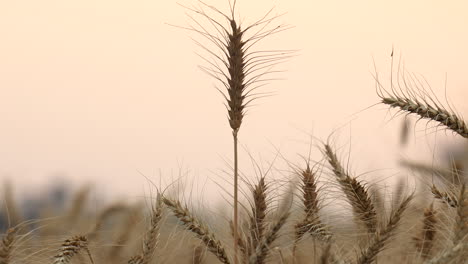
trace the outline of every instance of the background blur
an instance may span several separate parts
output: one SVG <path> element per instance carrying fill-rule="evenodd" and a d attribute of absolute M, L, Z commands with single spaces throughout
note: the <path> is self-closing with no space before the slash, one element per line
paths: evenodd
<path fill-rule="evenodd" d="M 147 177 L 155 182 L 169 182 L 178 176 L 180 169 L 202 185 L 206 183 L 207 195 L 216 195 L 221 191 L 212 181 L 225 185 L 220 178 L 226 177 L 221 171 L 230 169 L 225 162 L 231 159 L 231 135 L 222 98 L 214 87 L 215 81 L 196 67 L 203 62 L 195 52 L 207 55 L 190 38 L 200 39 L 199 35 L 167 24 L 186 26 L 189 22 L 185 9 L 173 1 L 137 0 L 132 1 L 112 0 L 40 0 L 0 0 L 0 180 L 11 180 L 17 195 L 30 194 L 55 184 L 60 179 L 74 186 L 87 182 L 94 182 L 101 195 L 135 198 L 145 195 L 149 183 Z M 379 169 L 377 178 L 386 179 L 395 173 L 398 157 L 417 157 L 422 160 L 458 141 L 451 133 L 434 133 L 422 121 L 410 135 L 411 148 L 402 150 L 399 146 L 400 118 L 393 118 L 395 112 L 382 105 L 373 106 L 379 100 L 375 92 L 373 59 L 383 80 L 390 74 L 390 54 L 394 45 L 397 58 L 401 55 L 407 69 L 424 75 L 442 101 L 446 96 L 462 115 L 468 116 L 468 26 L 468 3 L 464 1 L 331 1 L 267 0 L 240 1 L 237 6 L 244 25 L 257 19 L 274 6 L 277 13 L 287 12 L 276 22 L 292 25 L 292 29 L 266 39 L 262 48 L 299 49 L 298 55 L 278 68 L 288 70 L 276 77 L 284 79 L 274 82 L 263 89 L 276 95 L 260 100 L 249 112 L 240 133 L 241 144 L 266 165 L 278 148 L 286 159 L 294 163 L 301 162 L 299 155 L 306 155 L 310 146 L 310 134 L 324 140 L 333 132 L 335 145 L 344 149 L 340 152 L 345 161 L 350 154 L 351 169 L 359 174 Z M 206 0 L 224 11 L 229 11 L 228 1 Z M 243 151 L 241 166 L 247 175 L 252 166 Z M 320 160 L 320 152 L 314 148 L 312 158 Z M 192 5 L 198 1 L 181 0 L 181 4 Z"/>

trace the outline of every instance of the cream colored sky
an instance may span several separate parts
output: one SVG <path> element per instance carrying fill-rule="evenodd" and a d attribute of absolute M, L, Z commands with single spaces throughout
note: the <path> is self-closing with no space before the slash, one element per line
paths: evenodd
<path fill-rule="evenodd" d="M 222 99 L 213 87 L 214 81 L 196 67 L 203 62 L 195 53 L 201 51 L 188 37 L 200 37 L 167 24 L 186 25 L 188 21 L 183 9 L 175 1 L 69 0 L 0 0 L 0 178 L 9 178 L 23 190 L 30 186 L 44 185 L 53 173 L 63 172 L 76 183 L 92 180 L 101 185 L 100 190 L 130 197 L 140 195 L 148 182 L 138 171 L 156 180 L 160 169 L 167 178 L 181 163 L 201 178 L 214 176 L 218 170 L 227 168 L 222 159 L 230 159 L 231 140 Z M 266 87 L 265 91 L 274 91 L 276 95 L 262 100 L 249 112 L 240 135 L 242 143 L 256 156 L 270 157 L 275 147 L 280 147 L 285 156 L 296 162 L 298 154 L 308 150 L 308 131 L 323 139 L 336 128 L 354 120 L 339 133 L 341 142 L 352 142 L 353 166 L 361 173 L 385 164 L 387 157 L 402 155 L 397 148 L 382 149 L 379 144 L 396 144 L 397 140 L 392 134 L 398 122 L 391 122 L 384 106 L 373 107 L 350 118 L 355 113 L 377 102 L 372 74 L 374 57 L 380 73 L 388 74 L 392 44 L 402 56 L 408 69 L 425 75 L 436 92 L 443 95 L 445 73 L 448 77 L 447 93 L 459 112 L 468 116 L 466 100 L 468 93 L 468 1 L 339 1 L 258 0 L 238 2 L 238 9 L 246 24 L 275 5 L 278 13 L 288 12 L 277 21 L 293 25 L 292 29 L 264 41 L 268 47 L 282 49 L 300 49 L 299 55 L 281 67 L 289 71 L 279 76 L 286 79 Z M 224 1 L 209 1 L 227 12 L 228 4 Z M 416 134 L 416 140 L 423 144 L 423 131 Z M 197 1 L 184 0 L 180 3 L 191 5 Z"/>

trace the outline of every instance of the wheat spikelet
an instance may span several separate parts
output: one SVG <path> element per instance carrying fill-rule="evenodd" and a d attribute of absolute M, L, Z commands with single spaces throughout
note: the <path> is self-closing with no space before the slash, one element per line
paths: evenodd
<path fill-rule="evenodd" d="M 173 201 L 163 196 L 163 202 L 171 209 L 174 214 L 182 223 L 187 229 L 195 234 L 197 238 L 203 241 L 208 250 L 214 254 L 222 263 L 228 264 L 230 263 L 225 250 L 223 246 L 220 241 L 216 239 L 215 235 L 202 223 L 191 214 L 187 207 L 182 206 L 179 201 Z"/>
<path fill-rule="evenodd" d="M 265 235 L 264 239 L 256 247 L 255 252 L 250 256 L 249 261 L 250 264 L 264 264 L 269 252 L 269 249 L 274 241 L 278 238 L 279 232 L 286 222 L 290 214 L 288 210 L 285 212 L 281 212 L 277 219 L 272 226 Z"/>
<path fill-rule="evenodd" d="M 436 230 L 436 226 L 437 222 L 435 210 L 432 203 L 431 206 L 425 209 L 424 213 L 423 226 L 422 230 L 421 235 L 413 238 L 416 244 L 418 251 L 421 252 L 422 257 L 426 259 L 426 258 L 430 257 L 432 248 L 435 240 Z"/>
<path fill-rule="evenodd" d="M 341 187 L 352 207 L 353 211 L 358 218 L 365 224 L 369 232 L 370 233 L 374 233 L 376 229 L 377 223 L 377 214 L 375 208 L 369 195 L 367 191 L 361 183 L 354 178 L 352 178 L 346 173 L 344 169 L 341 165 L 335 153 L 329 144 L 325 144 L 325 153 L 334 173 Z"/>
<path fill-rule="evenodd" d="M 432 184 L 431 191 L 435 198 L 436 198 L 446 203 L 450 206 L 455 208 L 458 207 L 458 203 L 457 198 L 450 194 L 449 193 L 440 191 L 435 185 L 433 185 Z"/>
<path fill-rule="evenodd" d="M 372 263 L 375 259 L 378 253 L 384 249 L 386 242 L 390 239 L 398 225 L 403 214 L 412 199 L 413 199 L 413 194 L 404 199 L 401 203 L 397 209 L 392 212 L 390 217 L 385 227 L 379 228 L 373 237 L 370 241 L 368 246 L 362 251 L 357 261 L 358 264 L 368 264 Z"/>
<path fill-rule="evenodd" d="M 9 228 L 4 236 L 3 236 L 0 247 L 0 264 L 9 264 L 13 247 L 14 241 L 15 243 L 16 234 L 18 230 L 17 228 L 10 228 L 10 230 Z"/>
<path fill-rule="evenodd" d="M 71 259 L 77 254 L 81 252 L 80 251 L 84 250 L 88 254 L 90 261 L 94 264 L 91 254 L 88 247 L 88 241 L 86 237 L 84 236 L 75 236 L 71 238 L 66 240 L 65 240 L 60 249 L 58 254 L 54 257 L 54 264 L 65 264 L 70 263 Z"/>

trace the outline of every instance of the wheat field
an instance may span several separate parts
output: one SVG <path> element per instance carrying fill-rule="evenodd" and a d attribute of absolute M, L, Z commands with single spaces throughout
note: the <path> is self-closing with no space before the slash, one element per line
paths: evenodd
<path fill-rule="evenodd" d="M 270 178 L 272 165 L 266 169 L 252 157 L 252 162 L 259 170 L 255 178 L 243 174 L 238 162 L 238 156 L 246 154 L 238 149 L 238 138 L 243 136 L 241 129 L 247 110 L 255 111 L 257 100 L 268 100 L 268 87 L 263 87 L 283 72 L 277 68 L 300 54 L 292 47 L 279 47 L 273 50 L 260 50 L 257 45 L 292 27 L 277 22 L 280 16 L 269 10 L 251 24 L 245 24 L 238 20 L 236 1 L 229 2 L 230 12 L 222 12 L 215 6 L 199 1 L 197 5 L 181 7 L 192 23 L 188 25 L 170 25 L 185 33 L 189 31 L 200 37 L 194 41 L 203 53 L 201 70 L 216 82 L 226 109 L 215 109 L 226 113 L 233 140 L 232 152 L 233 158 L 228 170 L 226 197 L 220 210 L 209 208 L 200 201 L 188 198 L 178 190 L 179 182 L 154 187 L 152 194 L 139 202 L 118 201 L 98 208 L 90 206 L 91 187 L 87 185 L 77 190 L 64 208 L 58 210 L 53 203 L 38 206 L 38 217 L 26 217 L 15 199 L 11 185 L 5 184 L 3 189 L 4 203 L 1 214 L 4 231 L 0 247 L 0 264 L 25 263 L 132 263 L 136 264 L 165 263 L 218 263 L 251 264 L 274 263 L 282 264 L 323 263 L 468 263 L 468 193 L 466 189 L 467 176 L 463 160 L 453 159 L 446 164 L 419 163 L 410 158 L 402 159 L 400 169 L 418 175 L 413 186 L 402 180 L 391 186 L 382 186 L 377 182 L 366 181 L 349 169 L 348 158 L 334 142 L 332 130 L 328 139 L 313 138 L 309 153 L 297 153 L 302 158 L 298 163 L 288 161 L 290 177 L 281 181 Z M 468 127 L 463 118 L 454 108 L 438 99 L 421 76 L 409 72 L 399 64 L 392 50 L 390 80 L 381 79 L 376 69 L 374 76 L 376 92 L 375 103 L 390 110 L 393 116 L 391 122 L 397 122 L 398 116 L 413 117 L 416 124 L 421 123 L 446 136 L 468 140 Z M 401 135 L 402 144 L 408 144 L 405 138 L 409 137 L 406 124 Z M 312 150 L 320 153 L 321 158 L 317 160 L 310 159 Z"/>

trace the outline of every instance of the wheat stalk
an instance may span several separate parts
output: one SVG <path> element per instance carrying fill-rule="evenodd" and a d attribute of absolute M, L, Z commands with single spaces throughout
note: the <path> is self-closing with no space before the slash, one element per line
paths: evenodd
<path fill-rule="evenodd" d="M 269 35 L 284 30 L 284 26 L 268 27 L 275 18 L 268 17 L 271 11 L 258 21 L 242 29 L 235 17 L 236 0 L 230 7 L 231 14 L 227 15 L 216 8 L 199 0 L 201 4 L 199 9 L 187 8 L 209 22 L 214 28 L 213 33 L 210 32 L 196 20 L 192 18 L 198 26 L 188 29 L 198 32 L 217 48 L 221 50 L 222 56 L 218 55 L 208 48 L 197 42 L 201 46 L 211 55 L 215 57 L 216 62 L 205 60 L 210 66 L 206 67 L 202 66 L 201 69 L 213 77 L 223 85 L 223 89 L 217 88 L 226 100 L 225 104 L 228 112 L 228 121 L 232 130 L 234 159 L 233 209 L 234 219 L 233 223 L 234 233 L 234 264 L 238 263 L 237 255 L 238 249 L 237 241 L 238 227 L 238 135 L 245 113 L 245 108 L 261 94 L 253 92 L 268 80 L 264 76 L 271 74 L 274 66 L 289 57 L 289 51 L 271 51 L 255 52 L 250 50 L 255 44 Z M 221 16 L 228 22 L 226 26 L 206 13 L 205 9 L 210 10 Z M 245 36 L 257 27 L 261 28 L 249 37 Z"/>

